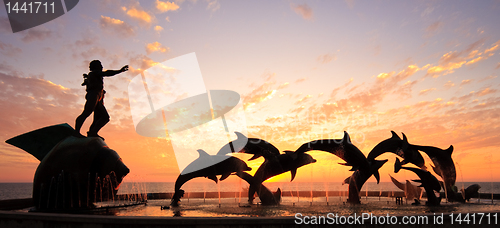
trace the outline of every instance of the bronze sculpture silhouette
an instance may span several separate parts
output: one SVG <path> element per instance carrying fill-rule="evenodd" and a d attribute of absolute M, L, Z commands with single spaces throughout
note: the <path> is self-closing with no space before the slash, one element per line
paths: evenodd
<path fill-rule="evenodd" d="M 85 97 L 86 101 L 83 112 L 75 119 L 75 129 L 77 137 L 85 137 L 79 132 L 85 120 L 93 113 L 94 113 L 93 121 L 87 133 L 87 137 L 99 137 L 104 140 L 104 138 L 98 135 L 98 131 L 109 122 L 109 115 L 104 105 L 103 99 L 106 92 L 103 88 L 103 77 L 110 77 L 128 70 L 128 65 L 123 66 L 120 70 L 112 70 L 102 71 L 103 67 L 99 60 L 92 60 L 89 65 L 90 72 L 88 74 L 84 74 L 84 81 L 81 86 L 86 86 L 87 93 Z"/>
<path fill-rule="evenodd" d="M 220 181 L 224 180 L 230 175 L 235 173 L 240 174 L 244 171 L 250 171 L 251 169 L 245 162 L 235 157 L 222 155 L 210 155 L 204 151 L 200 149 L 198 151 L 199 155 L 198 159 L 195 160 L 186 167 L 176 180 L 175 184 L 174 195 L 171 200 L 171 206 L 178 206 L 181 198 L 185 192 L 181 188 L 183 184 L 187 182 L 192 179 L 199 177 L 205 177 L 212 180 L 217 183 L 218 182 L 217 175 L 221 175 Z"/>
<path fill-rule="evenodd" d="M 420 179 L 418 180 L 413 180 L 413 181 L 421 183 L 422 184 L 418 187 L 423 187 L 426 192 L 427 200 L 426 205 L 431 206 L 435 206 L 439 205 L 441 200 L 441 196 L 437 198 L 434 192 L 434 191 L 439 192 L 441 188 L 441 185 L 437 178 L 428 171 L 422 169 L 410 167 L 402 167 L 402 163 L 399 160 L 399 158 L 396 158 L 395 167 L 395 173 L 399 173 L 400 169 L 405 169 L 413 172 L 418 175 Z"/>
<path fill-rule="evenodd" d="M 417 149 L 412 145 L 408 143 L 407 139 L 405 134 L 403 132 L 403 140 L 393 131 L 391 131 L 392 137 L 388 139 L 384 140 L 376 145 L 370 152 L 367 157 L 368 160 L 371 161 L 384 153 L 389 152 L 393 153 L 402 158 L 403 158 L 402 165 L 409 163 L 411 163 L 425 170 L 426 170 L 425 162 L 423 158 Z"/>

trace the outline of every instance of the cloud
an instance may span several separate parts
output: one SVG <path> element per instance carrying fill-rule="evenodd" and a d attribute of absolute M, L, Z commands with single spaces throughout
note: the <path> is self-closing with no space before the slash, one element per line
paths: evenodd
<path fill-rule="evenodd" d="M 20 48 L 12 46 L 11 44 L 3 43 L 0 39 L 0 52 L 2 55 L 12 57 L 21 53 L 22 53 L 22 50 Z"/>
<path fill-rule="evenodd" d="M 482 97 L 480 96 L 484 96 L 490 94 L 496 93 L 497 91 L 496 89 L 486 88 L 478 92 L 477 93 L 476 95 Z"/>
<path fill-rule="evenodd" d="M 446 89 L 447 87 L 447 89 L 452 87 L 456 85 L 451 81 L 447 81 L 444 86 Z"/>
<path fill-rule="evenodd" d="M 466 80 L 462 80 L 462 83 L 461 81 L 460 86 L 466 85 L 471 83 L 473 80 L 468 79 Z"/>
<path fill-rule="evenodd" d="M 11 33 L 12 31 L 8 17 L 2 17 L 4 16 L 0 17 L 0 32 L 2 32 Z"/>
<path fill-rule="evenodd" d="M 123 37 L 130 37 L 135 35 L 135 32 L 131 26 L 123 21 L 105 16 L 101 16 L 99 23 L 102 30 L 111 32 Z"/>
<path fill-rule="evenodd" d="M 140 54 L 139 55 L 135 55 L 129 56 L 129 74 L 134 76 L 139 74 L 151 67 L 159 63 L 152 60 L 152 59 L 147 56 Z"/>
<path fill-rule="evenodd" d="M 442 27 L 442 23 L 439 21 L 437 21 L 433 23 L 426 28 L 426 32 L 429 33 L 433 33 L 435 32 Z"/>
<path fill-rule="evenodd" d="M 335 54 L 326 54 L 319 56 L 317 59 L 317 61 L 323 64 L 324 64 L 328 63 L 337 59 L 337 58 Z"/>
<path fill-rule="evenodd" d="M 441 57 L 437 65 L 428 68 L 426 76 L 438 77 L 442 75 L 446 75 L 452 73 L 457 69 L 462 67 L 465 65 L 469 65 L 485 60 L 494 55 L 493 51 L 499 48 L 498 42 L 494 44 L 489 48 L 488 48 L 483 51 L 475 48 L 482 44 L 483 40 L 478 40 L 480 41 L 475 42 L 468 46 L 465 50 L 448 52 Z"/>
<path fill-rule="evenodd" d="M 353 9 L 355 5 L 355 1 L 353 0 L 344 0 L 347 5 L 349 8 L 349 9 Z"/>
<path fill-rule="evenodd" d="M 500 69 L 500 62 L 496 64 L 498 65 L 494 68 L 496 69 Z"/>
<path fill-rule="evenodd" d="M 419 94 L 420 95 L 425 95 L 431 92 L 432 91 L 436 90 L 436 88 L 432 88 L 428 89 L 425 89 L 420 91 Z"/>
<path fill-rule="evenodd" d="M 53 37 L 54 33 L 51 31 L 42 27 L 35 27 L 22 32 L 24 36 L 21 39 L 22 41 L 27 42 L 38 41 L 42 41 L 47 39 Z"/>
<path fill-rule="evenodd" d="M 175 11 L 179 9 L 179 4 L 178 6 L 175 2 L 171 2 L 167 1 L 165 2 L 158 0 L 156 0 L 156 7 L 159 11 L 163 13 L 169 11 Z"/>
<path fill-rule="evenodd" d="M 297 5 L 293 3 L 291 3 L 290 6 L 298 15 L 302 16 L 303 19 L 308 20 L 313 20 L 313 10 L 308 5 L 304 3 L 304 4 Z"/>
<path fill-rule="evenodd" d="M 133 18 L 146 23 L 149 24 L 152 22 L 153 18 L 150 14 L 143 10 L 141 10 L 136 8 L 132 8 L 125 11 L 128 13 L 126 14 Z"/>
<path fill-rule="evenodd" d="M 160 32 L 164 30 L 164 28 L 158 25 L 154 27 L 154 29 L 156 32 Z"/>
<path fill-rule="evenodd" d="M 264 77 L 264 82 L 251 91 L 250 93 L 242 95 L 243 105 L 245 109 L 246 109 L 260 103 L 273 98 L 273 95 L 277 92 L 278 88 L 272 88 L 276 86 L 276 81 L 274 80 L 275 74 L 273 73 L 267 73 L 261 76 Z"/>
<path fill-rule="evenodd" d="M 146 50 L 147 54 L 150 54 L 154 52 L 168 52 L 169 50 L 169 48 L 164 46 L 160 43 L 158 42 L 153 42 L 155 43 L 150 43 L 146 45 Z"/>
<path fill-rule="evenodd" d="M 0 113 L 0 137 L 4 140 L 17 134 L 32 130 L 39 127 L 65 122 L 73 123 L 80 111 L 79 96 L 76 89 L 71 89 L 55 84 L 50 81 L 39 78 L 25 77 L 17 76 L 15 72 L 11 73 L 0 73 L 0 107 L 10 107 L 1 111 Z"/>
<path fill-rule="evenodd" d="M 217 0 L 206 0 L 207 4 L 208 2 L 207 9 L 208 10 L 209 10 L 213 12 L 214 12 L 220 9 L 220 2 Z"/>

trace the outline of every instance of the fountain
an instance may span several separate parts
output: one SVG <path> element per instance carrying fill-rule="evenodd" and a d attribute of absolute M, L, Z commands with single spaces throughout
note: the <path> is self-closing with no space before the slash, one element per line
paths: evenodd
<path fill-rule="evenodd" d="M 129 173 L 129 169 L 124 165 L 116 152 L 111 149 L 98 137 L 78 138 L 72 136 L 74 131 L 68 124 L 61 124 L 43 128 L 17 136 L 5 141 L 24 150 L 36 157 L 41 162 L 36 171 L 33 184 L 33 200 L 38 211 L 61 211 L 87 209 L 95 208 L 95 202 L 113 201 L 123 178 Z M 83 199 L 85 203 L 81 204 Z"/>
<path fill-rule="evenodd" d="M 33 190 L 33 206 L 36 211 L 52 212 L 95 213 L 116 215 L 112 222 L 120 223 L 119 217 L 132 215 L 179 216 L 232 216 L 243 217 L 248 216 L 273 217 L 272 221 L 291 222 L 295 213 L 312 214 L 330 213 L 332 209 L 343 215 L 368 211 L 378 214 L 404 215 L 418 213 L 428 213 L 430 207 L 403 204 L 397 205 L 390 199 L 387 204 L 379 199 L 383 196 L 401 198 L 410 196 L 408 180 L 403 192 L 383 191 L 381 186 L 379 191 L 369 192 L 374 186 L 366 187 L 364 193 L 359 190 L 372 175 L 379 179 L 378 170 L 386 161 L 379 161 L 360 156 L 355 146 L 350 142 L 346 131 L 343 140 L 316 140 L 304 144 L 295 151 L 287 151 L 280 153 L 269 143 L 261 139 L 251 138 L 244 139 L 242 133 L 238 138 L 222 147 L 232 146 L 231 153 L 224 151 L 220 154 L 210 155 L 200 149 L 198 159 L 193 164 L 203 163 L 205 168 L 181 173 L 176 181 L 173 194 L 146 194 L 145 187 L 135 185 L 132 189 L 138 194 L 119 195 L 117 192 L 124 177 L 129 171 L 114 151 L 106 147 L 104 142 L 98 138 L 90 138 L 80 139 L 60 134 L 59 139 L 52 140 L 52 146 L 30 146 L 21 142 L 29 138 L 29 141 L 44 145 L 42 136 L 47 134 L 42 131 L 62 132 L 72 130 L 68 125 L 56 125 L 13 138 L 7 142 L 22 148 L 41 160 L 34 179 Z M 300 190 L 297 184 L 282 186 L 274 193 L 264 185 L 270 177 L 291 171 L 292 181 L 299 167 L 312 164 L 316 161 L 307 152 L 313 150 L 327 151 L 343 159 L 349 165 L 353 167 L 351 176 L 344 181 L 348 184 L 348 192 L 341 188 L 330 188 L 328 182 L 323 182 L 324 192 L 315 191 L 314 183 Z M 396 171 L 404 169 L 417 173 L 426 192 L 425 196 L 430 205 L 436 206 L 440 204 L 434 193 L 440 186 L 436 177 L 429 172 L 416 168 L 403 166 L 396 158 Z M 188 204 L 183 205 L 177 204 L 185 193 L 181 188 L 187 182 L 196 177 L 206 177 L 217 183 L 217 192 L 208 192 L 205 188 L 202 194 L 187 192 Z M 432 212 L 441 213 L 455 211 L 467 213 L 479 210 L 495 211 L 499 208 L 494 204 L 467 203 L 468 207 L 460 208 L 461 203 L 447 202 L 432 208 Z M 265 160 L 254 175 L 247 174 L 250 169 L 243 160 L 230 155 L 239 152 L 250 153 L 255 157 L 264 156 Z M 236 175 L 239 179 L 238 189 L 232 192 L 222 192 L 220 183 L 231 175 Z M 242 179 L 249 184 L 248 193 L 249 203 L 255 192 L 261 201 L 257 204 L 241 205 L 241 197 L 246 197 L 242 191 Z M 470 185 L 462 194 L 464 202 L 477 194 L 480 185 Z M 88 160 L 74 160 L 74 156 L 80 153 L 86 153 Z M 148 205 L 134 206 L 133 210 L 128 210 L 123 207 L 146 202 Z M 37 216 L 22 215 L 22 221 L 29 221 Z M 214 224 L 229 224 L 228 220 L 218 219 Z M 441 178 L 450 180 L 445 171 L 441 172 Z M 248 142 L 242 146 L 237 141 L 242 139 Z M 140 224 L 145 224 L 156 220 L 151 218 Z M 173 207 L 164 206 L 170 199 Z M 98 217 L 92 217 L 92 222 L 101 221 Z M 79 219 L 64 222 L 75 224 Z M 415 198 L 420 198 L 422 193 L 415 193 Z M 356 164 L 369 164 L 364 168 Z M 362 202 L 360 198 L 361 193 L 365 195 Z M 403 158 L 407 159 L 404 153 L 399 153 Z M 339 191 L 329 192 L 329 188 Z M 1 212 L 0 220 L 5 219 Z M 444 186 L 448 186 L 450 182 L 445 182 Z M 478 194 L 478 199 L 485 196 Z M 301 195 L 306 200 L 300 201 Z M 499 196 L 491 194 L 491 198 Z M 46 221 L 49 216 L 44 214 Z M 393 150 L 387 147 L 383 150 Z M 340 154 L 339 149 L 345 150 Z M 191 169 L 189 164 L 186 169 Z"/>

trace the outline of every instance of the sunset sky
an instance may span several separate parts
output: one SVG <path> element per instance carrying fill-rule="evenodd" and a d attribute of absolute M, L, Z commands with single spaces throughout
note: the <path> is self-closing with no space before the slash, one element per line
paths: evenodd
<path fill-rule="evenodd" d="M 241 94 L 249 137 L 263 138 L 282 150 L 294 150 L 304 142 L 321 138 L 341 138 L 344 130 L 350 133 L 354 143 L 366 155 L 379 142 L 391 136 L 391 130 L 405 133 L 410 143 L 447 148 L 454 145 L 453 157 L 457 168 L 457 181 L 500 181 L 500 26 L 500 1 L 245 1 L 191 0 L 168 1 L 84 0 L 61 17 L 42 25 L 17 33 L 12 32 L 4 5 L 0 6 L 0 182 L 31 182 L 39 161 L 22 150 L 7 144 L 5 140 L 26 132 L 54 124 L 67 123 L 74 127 L 74 121 L 83 109 L 85 90 L 80 84 L 91 60 L 100 59 L 105 69 L 117 69 L 127 64 L 131 67 L 128 72 L 105 79 L 106 100 L 104 101 L 112 120 L 100 131 L 109 147 L 117 151 L 131 171 L 124 181 L 175 181 L 179 171 L 170 142 L 164 138 L 148 138 L 135 133 L 129 104 L 128 85 L 133 78 L 156 63 L 195 52 L 207 89 L 233 90 Z M 349 167 L 341 166 L 337 157 L 323 152 L 311 152 L 318 162 L 299 169 L 295 181 L 341 181 L 350 175 Z M 396 155 L 387 153 L 379 158 L 389 160 L 380 171 L 383 182 L 390 182 L 389 173 L 400 181 L 416 178 L 411 172 L 392 173 Z M 92 120 L 91 116 L 82 128 L 82 133 L 86 132 Z M 256 170 L 263 159 L 248 163 Z M 291 175 L 287 174 L 272 180 L 287 181 Z M 252 156 L 238 155 L 245 160 Z"/>

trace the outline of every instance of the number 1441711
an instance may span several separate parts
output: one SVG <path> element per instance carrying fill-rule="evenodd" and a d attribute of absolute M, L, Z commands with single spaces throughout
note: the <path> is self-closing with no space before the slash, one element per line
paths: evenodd
<path fill-rule="evenodd" d="M 20 3 L 16 1 L 12 1 L 5 4 L 7 8 L 7 12 L 8 14 L 13 13 L 23 13 L 27 14 L 36 13 L 34 14 L 43 13 L 54 13 L 55 9 L 54 2 L 53 2 L 49 4 L 46 2 L 45 3 L 39 2 L 31 2 L 27 3 L 27 2 Z"/>

